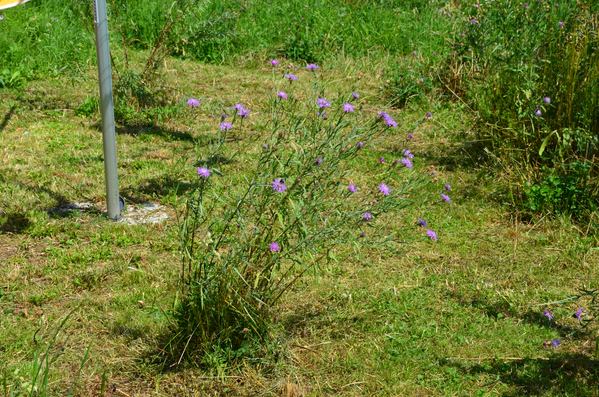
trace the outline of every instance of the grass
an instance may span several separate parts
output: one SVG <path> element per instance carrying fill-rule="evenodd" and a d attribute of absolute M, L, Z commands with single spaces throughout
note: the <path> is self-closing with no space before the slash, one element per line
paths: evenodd
<path fill-rule="evenodd" d="M 161 372 L 155 362 L 176 296 L 178 275 L 177 226 L 174 220 L 158 226 L 128 226 L 107 221 L 100 211 L 78 213 L 63 218 L 49 210 L 64 202 L 91 201 L 101 210 L 104 195 L 101 138 L 96 121 L 75 116 L 75 109 L 96 91 L 93 70 L 76 80 L 57 79 L 29 84 L 23 93 L 1 90 L 0 116 L 6 115 L 0 134 L 0 257 L 3 270 L 0 274 L 0 361 L 9 385 L 25 384 L 38 342 L 50 337 L 64 315 L 73 311 L 67 325 L 68 335 L 56 343 L 62 354 L 49 372 L 51 395 L 63 395 L 89 348 L 89 360 L 81 371 L 79 395 L 169 396 L 174 395 L 498 395 L 548 395 L 597 396 L 597 360 L 592 356 L 591 335 L 573 332 L 575 320 L 568 320 L 575 307 L 558 308 L 559 326 L 549 324 L 542 315 L 543 303 L 563 298 L 584 284 L 596 285 L 599 275 L 599 251 L 596 238 L 585 234 L 565 218 L 523 224 L 502 205 L 495 179 L 485 176 L 467 142 L 474 140 L 467 111 L 454 104 L 424 103 L 394 113 L 401 126 L 373 144 L 362 159 L 363 174 L 354 176 L 356 184 L 365 183 L 380 168 L 377 159 L 399 157 L 409 131 L 416 136 L 410 147 L 416 155 L 416 169 L 435 182 L 402 217 L 377 221 L 376 226 L 392 237 L 384 243 L 368 236 L 365 243 L 338 247 L 320 267 L 292 290 L 277 310 L 278 325 L 263 356 L 229 369 L 217 352 L 209 358 L 211 371 L 188 365 Z M 195 147 L 214 132 L 222 108 L 241 101 L 253 110 L 248 128 L 241 134 L 235 148 L 250 148 L 260 143 L 266 108 L 265 98 L 273 92 L 270 69 L 204 65 L 169 58 L 163 76 L 168 85 L 177 88 L 176 95 L 182 106 L 189 95 L 200 96 L 204 103 L 198 113 L 188 112 L 158 127 L 122 129 L 118 137 L 120 185 L 130 206 L 150 199 L 169 206 L 173 215 L 194 173 Z M 381 65 L 340 58 L 333 66 L 323 65 L 323 77 L 339 94 L 359 90 L 365 103 L 363 111 L 373 113 L 384 106 L 379 96 L 383 70 Z M 422 215 L 439 234 L 439 241 L 433 244 L 414 223 Z M 453 184 L 452 205 L 440 204 L 438 196 L 445 181 Z M 245 154 L 226 167 L 242 176 L 249 157 Z M 564 340 L 558 350 L 543 348 L 543 343 L 558 336 Z M 423 115 L 432 109 L 433 119 L 424 123 Z M 299 83 L 309 92 L 306 74 Z"/>

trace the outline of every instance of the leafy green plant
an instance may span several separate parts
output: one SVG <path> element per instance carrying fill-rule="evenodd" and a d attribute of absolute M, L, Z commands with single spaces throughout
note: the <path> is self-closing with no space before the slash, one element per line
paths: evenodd
<path fill-rule="evenodd" d="M 233 123 L 223 122 L 219 136 L 199 160 L 197 187 L 187 200 L 185 212 L 180 215 L 182 264 L 181 271 L 181 289 L 176 313 L 177 327 L 170 346 L 178 363 L 186 356 L 197 357 L 207 354 L 214 358 L 215 348 L 231 353 L 217 356 L 235 358 L 252 349 L 256 341 L 266 340 L 277 302 L 309 272 L 326 259 L 337 244 L 376 233 L 371 221 L 384 216 L 385 212 L 409 206 L 409 194 L 415 185 L 414 178 L 408 177 L 397 183 L 392 183 L 395 166 L 378 176 L 374 185 L 357 187 L 348 180 L 350 165 L 370 139 L 388 128 L 382 120 L 374 120 L 366 125 L 359 125 L 353 113 L 355 107 L 339 98 L 334 105 L 322 98 L 305 105 L 298 101 L 279 98 L 272 102 L 269 122 L 270 132 L 256 158 L 247 177 L 239 179 L 224 167 L 231 155 L 225 151 L 228 131 L 240 127 L 248 111 L 240 104 L 236 105 L 237 115 Z M 388 125 L 395 124 L 389 115 L 383 114 Z"/>

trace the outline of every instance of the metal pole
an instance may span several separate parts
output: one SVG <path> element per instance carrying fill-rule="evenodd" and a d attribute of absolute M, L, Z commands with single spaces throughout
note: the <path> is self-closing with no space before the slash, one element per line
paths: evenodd
<path fill-rule="evenodd" d="M 101 105 L 104 159 L 106 185 L 107 203 L 107 214 L 110 219 L 116 220 L 120 218 L 121 206 L 119 194 L 117 166 L 115 125 L 112 80 L 111 64 L 107 18 L 107 11 L 106 0 L 95 0 L 95 18 L 94 22 L 95 26 L 99 82 Z"/>

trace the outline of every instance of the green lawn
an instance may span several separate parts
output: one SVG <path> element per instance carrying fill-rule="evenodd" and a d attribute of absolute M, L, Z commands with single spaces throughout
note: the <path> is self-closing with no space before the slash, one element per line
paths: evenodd
<path fill-rule="evenodd" d="M 0 393 L 25 392 L 36 350 L 41 351 L 66 314 L 73 312 L 50 350 L 59 357 L 50 370 L 50 395 L 63 396 L 76 383 L 75 396 L 146 396 L 255 395 L 272 396 L 490 396 L 494 395 L 599 396 L 599 368 L 594 343 L 595 327 L 578 333 L 573 304 L 553 309 L 558 323 L 549 323 L 542 314 L 545 303 L 560 300 L 585 285 L 596 286 L 599 279 L 599 249 L 598 240 L 563 218 L 523 224 L 503 203 L 501 183 L 484 168 L 479 153 L 469 149 L 475 139 L 467 109 L 455 104 L 433 102 L 392 111 L 400 126 L 370 145 L 359 161 L 364 173 L 355 176 L 356 183 L 365 182 L 380 171 L 379 156 L 391 163 L 408 144 L 415 156 L 415 171 L 430 181 L 407 210 L 376 222 L 374 229 L 390 238 L 382 242 L 368 236 L 365 243 L 337 247 L 324 263 L 295 286 L 276 310 L 276 322 L 266 354 L 231 367 L 216 360 L 209 371 L 187 364 L 160 371 L 154 361 L 169 325 L 168 313 L 175 303 L 179 270 L 177 212 L 195 172 L 196 149 L 216 131 L 222 109 L 241 101 L 253 110 L 250 121 L 233 145 L 242 154 L 226 168 L 229 173 L 243 175 L 265 129 L 268 96 L 275 91 L 270 67 L 246 68 L 207 65 L 168 59 L 163 70 L 165 82 L 175 89 L 182 108 L 188 96 L 199 96 L 203 103 L 196 112 L 186 108 L 175 119 L 151 128 L 120 128 L 118 139 L 120 186 L 130 207 L 148 200 L 166 205 L 173 218 L 162 225 L 129 226 L 106 220 L 102 213 L 104 188 L 101 137 L 96 120 L 76 116 L 74 110 L 97 90 L 93 70 L 75 82 L 65 78 L 30 83 L 22 94 L 0 89 L 0 224 L 0 381 Z M 322 79 L 328 84 L 330 97 L 358 90 L 362 97 L 361 118 L 386 108 L 380 93 L 384 78 L 381 67 L 354 60 L 342 60 L 323 66 Z M 61 217 L 50 210 L 63 202 L 93 202 L 98 210 Z M 430 241 L 415 223 L 422 216 L 440 234 L 437 242 Z M 308 72 L 302 72 L 297 95 L 310 96 Z M 442 203 L 438 196 L 446 182 L 452 184 L 452 204 Z M 553 337 L 563 340 L 558 349 L 543 347 Z M 87 348 L 90 355 L 75 380 Z M 431 121 L 423 118 L 428 110 L 434 112 Z M 414 133 L 414 141 L 406 142 L 406 134 Z"/>

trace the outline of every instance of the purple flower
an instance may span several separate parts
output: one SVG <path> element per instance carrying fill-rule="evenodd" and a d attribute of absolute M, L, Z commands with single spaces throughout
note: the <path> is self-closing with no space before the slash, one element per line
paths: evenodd
<path fill-rule="evenodd" d="M 584 313 L 584 308 L 582 307 L 578 307 L 575 313 L 574 312 L 574 317 L 580 321 L 582 317 L 583 311 Z"/>
<path fill-rule="evenodd" d="M 478 25 L 479 23 L 477 19 L 475 18 L 471 18 L 469 21 L 471 25 Z"/>
<path fill-rule="evenodd" d="M 449 196 L 445 194 L 441 193 L 443 194 L 440 195 L 443 201 L 449 203 L 451 202 L 451 200 Z"/>
<path fill-rule="evenodd" d="M 234 107 L 238 113 L 236 114 L 242 118 L 245 118 L 249 116 L 250 112 L 247 108 L 244 107 L 241 103 L 237 103 Z"/>
<path fill-rule="evenodd" d="M 426 119 L 428 120 L 432 119 L 432 112 L 428 111 L 427 113 L 426 111 L 425 118 Z"/>
<path fill-rule="evenodd" d="M 402 158 L 401 162 L 406 168 L 411 169 L 413 168 L 413 164 L 411 160 L 408 158 L 404 158 L 406 157 Z"/>
<path fill-rule="evenodd" d="M 551 98 L 547 96 L 546 96 L 543 98 L 543 102 L 546 104 L 550 104 L 551 102 Z"/>
<path fill-rule="evenodd" d="M 198 167 L 197 170 L 198 175 L 202 178 L 206 179 L 211 175 L 211 171 L 208 168 L 204 167 Z"/>
<path fill-rule="evenodd" d="M 541 117 L 542 115 L 542 111 L 538 108 L 537 108 L 534 113 L 536 115 L 534 116 Z"/>
<path fill-rule="evenodd" d="M 307 64 L 306 69 L 310 71 L 314 71 L 320 68 L 319 67 L 317 64 L 311 63 L 309 64 Z"/>
<path fill-rule="evenodd" d="M 331 106 L 330 102 L 328 102 L 325 98 L 319 97 L 316 102 L 318 107 L 321 109 L 327 108 Z"/>
<path fill-rule="evenodd" d="M 391 191 L 390 187 L 384 183 L 381 183 L 378 187 L 379 191 L 385 196 L 386 196 L 390 195 Z"/>
<path fill-rule="evenodd" d="M 452 189 L 450 184 L 448 183 L 447 182 L 444 186 L 444 189 L 448 192 L 450 192 Z"/>
<path fill-rule="evenodd" d="M 277 97 L 283 100 L 287 100 L 288 99 L 288 95 L 284 91 L 281 91 L 277 92 Z"/>
<path fill-rule="evenodd" d="M 272 253 L 276 253 L 280 252 L 281 248 L 279 244 L 276 242 L 271 242 L 269 245 L 270 252 Z"/>
<path fill-rule="evenodd" d="M 295 74 L 289 73 L 287 74 L 285 74 L 284 77 L 285 78 L 291 82 L 293 81 L 297 81 L 298 79 L 298 78 Z"/>
<path fill-rule="evenodd" d="M 408 139 L 406 140 L 412 140 L 414 137 L 413 133 L 408 133 L 406 138 Z"/>
<path fill-rule="evenodd" d="M 272 59 L 270 62 L 271 66 L 276 67 L 278 64 L 279 66 L 279 61 L 276 59 Z"/>
<path fill-rule="evenodd" d="M 384 157 L 380 157 L 378 160 L 378 161 L 380 164 L 384 164 L 385 162 L 385 161 Z"/>
<path fill-rule="evenodd" d="M 549 309 L 545 309 L 543 312 L 543 316 L 544 316 L 550 321 L 554 319 L 554 315 L 552 313 Z"/>
<path fill-rule="evenodd" d="M 221 131 L 225 132 L 231 130 L 233 127 L 232 123 L 224 121 L 222 122 L 221 122 L 219 127 Z"/>
<path fill-rule="evenodd" d="M 427 225 L 427 221 L 422 218 L 418 218 L 417 222 L 416 222 L 418 226 L 422 227 L 426 227 Z"/>
<path fill-rule="evenodd" d="M 362 219 L 367 222 L 373 219 L 373 215 L 369 212 L 364 212 L 362 215 Z"/>
<path fill-rule="evenodd" d="M 343 106 L 343 111 L 346 113 L 350 113 L 354 112 L 354 106 L 352 104 L 348 103 L 344 103 Z"/>
<path fill-rule="evenodd" d="M 561 340 L 557 338 L 555 338 L 551 340 L 551 346 L 554 348 L 556 348 L 560 346 L 561 342 Z"/>
<path fill-rule="evenodd" d="M 414 156 L 409 149 L 405 149 L 403 152 L 403 156 L 407 158 L 412 159 L 414 158 Z"/>
<path fill-rule="evenodd" d="M 285 180 L 281 178 L 277 178 L 273 180 L 272 185 L 272 189 L 277 192 L 281 193 L 286 191 L 287 187 L 284 181 Z"/>
<path fill-rule="evenodd" d="M 200 106 L 200 100 L 199 100 L 195 98 L 189 98 L 187 102 L 187 105 L 192 108 L 195 108 Z"/>
<path fill-rule="evenodd" d="M 358 149 L 362 149 L 365 145 L 366 144 L 362 141 L 360 141 L 356 143 L 356 148 Z"/>
<path fill-rule="evenodd" d="M 389 127 L 393 128 L 397 127 L 397 123 L 388 113 L 384 112 L 379 112 L 378 114 L 379 118 L 383 120 L 387 127 Z"/>
<path fill-rule="evenodd" d="M 360 97 L 359 93 L 354 91 L 351 95 L 354 100 L 360 99 L 358 98 Z"/>
<path fill-rule="evenodd" d="M 357 191 L 358 190 L 356 185 L 352 183 L 350 183 L 347 188 L 347 190 L 351 193 L 356 193 Z"/>
<path fill-rule="evenodd" d="M 436 232 L 430 229 L 427 229 L 426 234 L 432 241 L 436 241 L 438 240 L 438 236 L 437 236 Z"/>
<path fill-rule="evenodd" d="M 563 21 L 559 21 L 558 24 L 558 25 L 560 29 L 563 29 L 565 24 L 564 23 Z"/>
<path fill-rule="evenodd" d="M 324 157 L 320 156 L 318 157 L 317 157 L 315 161 L 315 165 L 316 165 L 320 166 L 323 162 L 323 158 Z"/>

